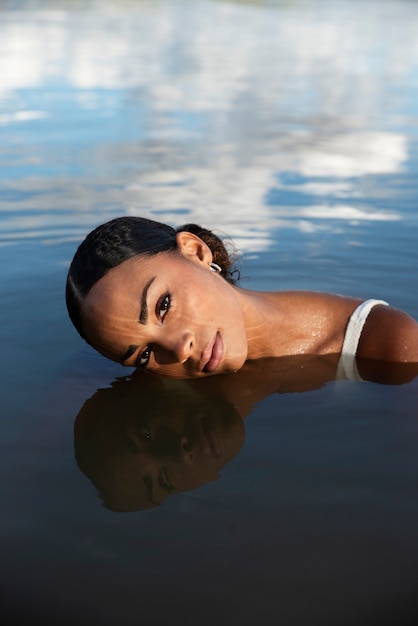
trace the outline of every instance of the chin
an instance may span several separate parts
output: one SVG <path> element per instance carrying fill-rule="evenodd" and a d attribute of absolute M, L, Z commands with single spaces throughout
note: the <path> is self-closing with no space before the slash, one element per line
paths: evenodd
<path fill-rule="evenodd" d="M 217 373 L 222 373 L 226 374 L 231 373 L 235 373 L 242 368 L 245 363 L 247 359 L 247 352 L 244 354 L 238 355 L 232 358 L 229 358 L 227 362 L 224 363 Z"/>

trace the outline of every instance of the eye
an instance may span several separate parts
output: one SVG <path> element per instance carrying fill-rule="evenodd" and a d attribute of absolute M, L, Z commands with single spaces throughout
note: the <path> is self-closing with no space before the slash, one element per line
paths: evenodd
<path fill-rule="evenodd" d="M 171 299 L 169 294 L 166 294 L 158 301 L 157 306 L 157 316 L 162 320 L 166 314 L 169 310 L 170 309 Z"/>
<path fill-rule="evenodd" d="M 158 300 L 156 307 L 156 314 L 158 318 L 162 321 L 169 310 L 170 309 L 171 299 L 169 294 L 166 294 Z M 137 359 L 136 363 L 136 367 L 145 368 L 148 364 L 150 357 L 152 351 L 151 346 L 146 346 Z"/>
<path fill-rule="evenodd" d="M 148 364 L 151 352 L 151 349 L 148 345 L 141 353 L 138 358 L 136 362 L 136 367 L 146 368 L 147 364 Z"/>

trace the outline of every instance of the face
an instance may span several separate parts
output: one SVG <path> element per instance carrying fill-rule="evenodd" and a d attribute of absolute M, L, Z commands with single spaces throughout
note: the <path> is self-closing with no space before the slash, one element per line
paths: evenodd
<path fill-rule="evenodd" d="M 218 478 L 221 468 L 241 449 L 245 436 L 243 420 L 235 408 L 226 398 L 217 383 L 226 377 L 216 377 L 195 381 L 171 381 L 142 373 L 126 380 L 118 379 L 110 388 L 100 389 L 84 405 L 78 415 L 74 427 L 74 443 L 78 466 L 96 485 L 108 509 L 123 511 L 145 509 L 161 504 L 168 495 L 190 490 Z"/>
<path fill-rule="evenodd" d="M 239 452 L 245 438 L 243 421 L 235 410 L 222 401 L 218 403 L 209 397 L 204 404 L 201 399 L 197 405 L 177 406 L 164 415 L 155 417 L 136 414 L 134 418 L 125 420 L 124 433 L 130 444 L 130 454 L 124 458 L 131 468 L 131 477 L 135 484 L 135 491 L 142 504 L 160 505 L 168 495 L 195 489 L 204 484 L 218 479 L 225 464 Z M 119 481 L 117 492 L 129 485 L 121 486 Z M 126 471 L 124 473 L 125 483 L 129 482 Z"/>
<path fill-rule="evenodd" d="M 240 303 L 239 290 L 225 281 L 220 275 L 210 270 L 211 253 L 202 241 L 190 233 L 179 233 L 185 237 L 180 240 L 179 251 L 162 253 L 152 256 L 135 256 L 112 269 L 96 283 L 87 296 L 82 309 L 83 330 L 91 343 L 104 356 L 131 367 L 140 367 L 159 374 L 180 378 L 201 377 L 211 374 L 233 372 L 241 368 L 247 357 L 248 348 L 243 313 Z"/>

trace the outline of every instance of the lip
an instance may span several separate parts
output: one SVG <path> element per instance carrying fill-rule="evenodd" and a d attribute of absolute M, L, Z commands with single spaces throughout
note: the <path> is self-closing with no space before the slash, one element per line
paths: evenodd
<path fill-rule="evenodd" d="M 206 372 L 211 372 L 217 369 L 223 357 L 224 353 L 224 347 L 222 337 L 218 331 L 216 334 L 208 344 L 204 350 L 200 364 L 201 365 L 200 370 Z"/>

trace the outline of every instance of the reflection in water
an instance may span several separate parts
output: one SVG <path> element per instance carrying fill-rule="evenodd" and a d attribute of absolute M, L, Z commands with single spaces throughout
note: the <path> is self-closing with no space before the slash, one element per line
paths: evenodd
<path fill-rule="evenodd" d="M 115 511 L 130 511 L 146 509 L 162 504 L 168 495 L 194 489 L 219 477 L 219 472 L 241 449 L 245 437 L 243 420 L 260 400 L 273 393 L 286 393 L 310 391 L 321 387 L 335 378 L 338 355 L 302 356 L 258 360 L 245 365 L 237 374 L 196 380 L 177 380 L 160 378 L 142 371 L 129 378 L 117 379 L 110 388 L 100 389 L 85 403 L 77 416 L 74 429 L 75 437 L 75 453 L 78 466 L 97 488 L 106 507 Z M 395 364 L 361 361 L 358 365 L 364 379 L 389 384 L 401 384 L 411 381 L 418 373 L 418 364 Z"/>
<path fill-rule="evenodd" d="M 266 362 L 215 389 L 129 381 L 116 381 L 110 390 L 94 391 L 127 372 L 81 348 L 68 321 L 62 296 L 66 263 L 90 227 L 120 214 L 144 214 L 176 225 L 194 220 L 231 235 L 241 252 L 251 251 L 250 287 L 264 289 L 313 288 L 384 299 L 417 316 L 417 154 L 418 2 L 411 0 L 68 0 L 6 0 L 0 3 L 0 208 L 2 392 L 2 621 L 8 624 L 85 624 L 92 626 L 183 623 L 247 625 L 266 624 L 367 626 L 388 621 L 388 604 L 395 603 L 392 624 L 403 624 L 402 609 L 416 599 L 418 537 L 417 383 L 398 389 L 345 381 L 333 383 L 336 365 L 295 362 Z M 220 407 L 221 422 L 211 413 L 216 434 L 226 437 L 225 457 L 196 456 L 212 464 L 207 470 L 178 462 L 182 437 L 198 438 L 199 415 L 214 404 Z M 127 510 L 150 505 L 143 475 L 166 465 L 182 473 L 172 494 L 221 474 L 222 478 L 140 514 L 111 514 L 94 495 L 96 486 L 107 507 Z M 74 431 L 77 459 L 88 478 L 74 466 L 72 422 L 85 401 Z M 148 427 L 159 443 L 139 454 Z M 152 499 L 167 496 L 157 482 Z M 149 413 L 154 422 L 147 426 L 138 418 Z"/>
<path fill-rule="evenodd" d="M 75 425 L 75 452 L 79 467 L 92 481 L 98 489 L 106 507 L 116 511 L 129 511 L 149 508 L 162 503 L 167 495 L 193 489 L 207 482 L 217 479 L 219 470 L 238 452 L 244 442 L 244 429 L 243 422 L 238 412 L 225 396 L 204 385 L 197 387 L 179 381 L 169 382 L 143 373 L 139 376 L 115 381 L 110 389 L 101 389 L 85 403 L 77 417 Z"/>
<path fill-rule="evenodd" d="M 378 195 L 379 181 L 369 177 L 402 173 L 410 154 L 408 101 L 414 99 L 412 76 L 418 51 L 414 3 L 403 2 L 402 11 L 392 16 L 390 3 L 362 3 L 362 21 L 354 20 L 352 2 L 339 2 L 336 12 L 331 3 L 293 3 L 169 2 L 125 2 L 122 11 L 119 1 L 85 2 L 19 3 L 19 10 L 3 11 L 0 23 L 0 56 L 3 71 L 0 87 L 0 124 L 10 147 L 3 177 L 8 196 L 19 198 L 19 216 L 9 217 L 10 203 L 0 198 L 0 211 L 4 211 L 4 242 L 39 235 L 45 240 L 62 237 L 78 240 L 94 225 L 120 213 L 146 213 L 167 222 L 208 221 L 230 234 L 241 249 L 264 250 L 272 246 L 272 228 L 289 228 L 311 233 L 326 227 L 332 232 L 340 227 L 330 222 L 403 219 L 400 210 L 389 207 L 370 208 L 370 188 Z M 300 186 L 300 204 L 309 206 L 309 213 L 295 210 L 291 188 L 281 174 L 290 173 L 321 183 L 327 182 L 327 193 L 318 192 L 322 185 Z M 379 123 L 382 107 L 394 123 Z M 402 89 L 406 110 L 392 94 Z M 346 183 L 341 197 L 341 179 Z"/>

